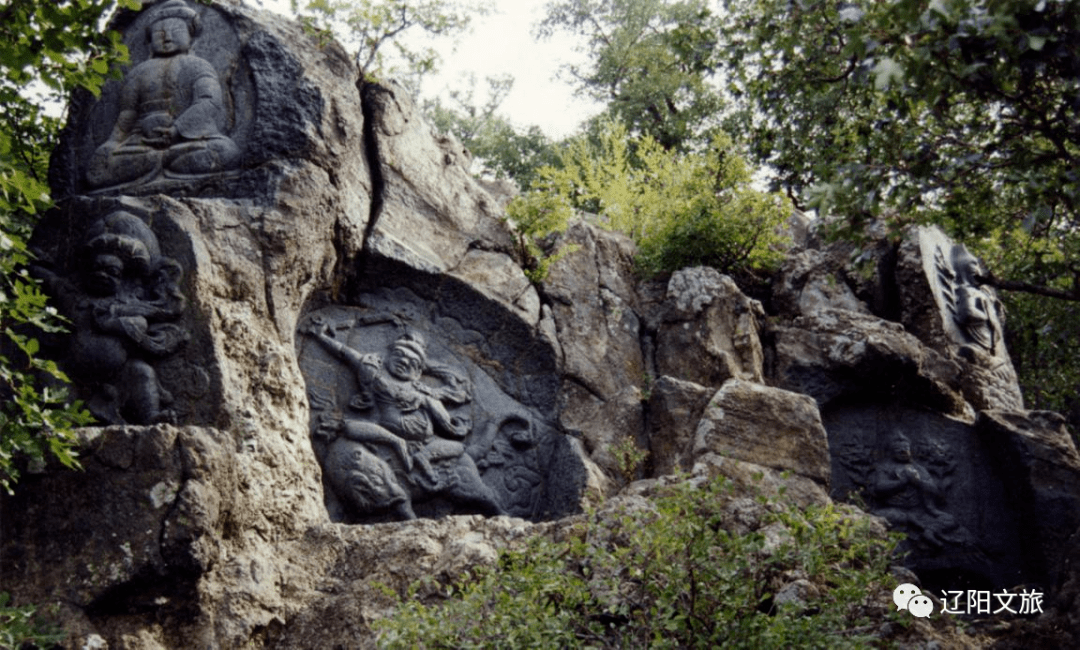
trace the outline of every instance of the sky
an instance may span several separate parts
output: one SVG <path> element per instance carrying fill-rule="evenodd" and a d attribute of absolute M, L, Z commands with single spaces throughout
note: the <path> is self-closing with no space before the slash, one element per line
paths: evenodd
<path fill-rule="evenodd" d="M 421 98 L 439 96 L 447 100 L 450 89 L 468 87 L 467 74 L 474 74 L 477 82 L 477 101 L 482 103 L 486 89 L 485 76 L 509 74 L 515 79 L 513 88 L 497 111 L 519 128 L 538 125 L 550 138 L 559 139 L 573 132 L 587 118 L 600 112 L 601 105 L 583 98 L 575 98 L 571 83 L 555 78 L 561 65 L 583 57 L 574 51 L 574 40 L 565 33 L 540 42 L 532 36 L 533 26 L 544 17 L 543 9 L 549 0 L 491 0 L 494 10 L 492 15 L 474 18 L 471 31 L 459 37 L 456 47 L 451 39 L 431 39 L 429 44 L 440 52 L 442 60 L 439 73 L 424 81 L 421 90 Z M 288 0 L 272 0 L 264 4 L 269 9 L 291 16 Z M 415 32 L 410 38 L 420 37 Z"/>

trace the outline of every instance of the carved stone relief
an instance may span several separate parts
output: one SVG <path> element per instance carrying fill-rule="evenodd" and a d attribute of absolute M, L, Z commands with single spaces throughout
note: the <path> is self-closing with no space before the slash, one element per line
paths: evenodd
<path fill-rule="evenodd" d="M 963 245 L 955 243 L 936 227 L 922 227 L 913 229 L 908 241 L 901 245 L 898 272 L 904 277 L 898 281 L 902 301 L 906 303 L 904 325 L 932 347 L 963 364 L 967 376 L 962 387 L 965 398 L 977 409 L 1023 409 L 1023 402 L 1017 384 L 1016 375 L 1004 343 L 1004 309 L 993 288 L 985 282 L 986 273 L 978 259 Z"/>
<path fill-rule="evenodd" d="M 570 460 L 565 439 L 540 414 L 509 396 L 460 348 L 430 320 L 409 318 L 410 309 L 391 310 L 356 307 L 327 307 L 309 314 L 299 326 L 300 365 L 308 386 L 313 446 L 323 468 L 327 506 L 334 521 L 361 523 L 457 513 L 506 514 L 535 520 L 556 515 L 576 486 L 552 481 Z"/>
<path fill-rule="evenodd" d="M 1002 310 L 1001 303 L 981 279 L 984 274 L 981 264 L 963 245 L 956 244 L 950 247 L 939 245 L 935 248 L 934 255 L 937 283 L 951 327 L 947 329 L 958 344 L 972 347 L 982 354 L 997 356 L 1005 354 L 1002 331 Z"/>
<path fill-rule="evenodd" d="M 45 281 L 45 289 L 57 299 L 62 312 L 71 320 L 71 332 L 64 341 L 61 364 L 72 376 L 92 413 L 103 422 L 143 424 L 177 421 L 172 394 L 161 384 L 159 368 L 185 346 L 191 334 L 180 322 L 187 304 L 180 290 L 182 267 L 175 259 L 162 254 L 157 237 L 142 219 L 127 211 L 116 210 L 95 221 L 84 231 L 68 265 L 55 269 L 40 264 L 34 272 Z"/>
<path fill-rule="evenodd" d="M 170 0 L 147 11 L 146 39 L 150 46 L 151 57 L 136 66 L 125 75 L 118 102 L 119 111 L 108 139 L 96 149 L 88 164 L 87 179 L 91 187 L 120 190 L 166 179 L 184 179 L 231 170 L 239 164 L 240 152 L 235 142 L 221 131 L 224 114 L 223 90 L 215 69 L 208 61 L 191 53 L 192 43 L 202 33 L 200 16 L 182 0 Z"/>
<path fill-rule="evenodd" d="M 823 414 L 832 456 L 832 497 L 837 500 L 860 499 L 871 512 L 887 519 L 894 529 L 907 535 L 900 547 L 905 563 L 933 583 L 935 576 L 998 584 L 1018 584 L 1031 576 L 1025 561 L 1015 512 L 1010 510 L 1011 494 L 998 475 L 990 455 L 980 444 L 972 426 L 921 410 L 884 404 L 840 405 Z"/>
<path fill-rule="evenodd" d="M 70 108 L 71 120 L 50 166 L 50 183 L 57 198 L 81 194 L 142 196 L 152 194 L 217 196 L 231 194 L 248 156 L 248 141 L 255 125 L 256 93 L 250 67 L 245 63 L 242 44 L 229 16 L 219 8 L 182 0 L 167 0 L 148 5 L 139 13 L 122 12 L 112 26 L 123 34 L 132 63 L 121 70 L 120 78 L 105 83 L 99 98 L 79 93 Z"/>

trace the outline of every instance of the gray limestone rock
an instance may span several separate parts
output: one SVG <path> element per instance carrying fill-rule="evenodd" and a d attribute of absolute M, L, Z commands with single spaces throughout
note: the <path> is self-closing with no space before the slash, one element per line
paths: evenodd
<path fill-rule="evenodd" d="M 772 298 L 773 308 L 783 316 L 794 317 L 804 314 L 811 314 L 826 309 L 841 309 L 869 314 L 869 308 L 855 294 L 846 282 L 835 256 L 819 250 L 805 249 L 796 252 L 784 262 L 774 284 Z"/>
<path fill-rule="evenodd" d="M 655 366 L 657 374 L 670 376 L 715 388 L 731 378 L 762 382 L 763 351 L 758 330 L 765 314 L 760 303 L 745 296 L 731 278 L 707 267 L 680 270 L 671 276 L 667 291 L 667 302 L 670 306 L 656 332 Z"/>
<path fill-rule="evenodd" d="M 694 461 L 693 450 L 693 436 L 704 411 L 715 393 L 713 389 L 686 381 L 662 375 L 649 386 L 647 429 L 651 467 L 654 475 L 661 476 L 691 469 Z"/>
<path fill-rule="evenodd" d="M 1064 418 L 1057 413 L 1038 411 L 982 411 L 975 425 L 980 439 L 985 441 L 1003 485 L 1009 490 L 1008 504 L 1018 513 L 1020 521 L 1018 528 L 1025 555 L 1044 584 L 1055 584 L 1062 580 L 1066 571 L 1064 560 L 1080 528 L 1080 483 L 1076 480 L 1080 472 L 1080 455 L 1064 423 Z"/>
<path fill-rule="evenodd" d="M 611 447 L 628 437 L 638 439 L 643 433 L 642 386 L 646 379 L 646 368 L 640 342 L 641 324 L 636 312 L 637 296 L 631 281 L 633 248 L 626 236 L 601 230 L 582 221 L 574 222 L 560 240 L 559 245 L 572 251 L 553 264 L 548 275 L 541 284 L 541 293 L 549 304 L 562 354 L 561 371 L 565 379 L 560 397 L 562 426 L 569 431 L 579 431 L 592 458 L 609 473 L 617 474 L 617 462 L 610 452 Z"/>
<path fill-rule="evenodd" d="M 5 500 L 2 511 L 4 535 L 0 540 L 0 560 L 5 568 L 6 588 L 17 598 L 42 603 L 58 599 L 93 614 L 102 615 L 149 607 L 165 612 L 183 610 L 195 596 L 198 581 L 222 559 L 221 537 L 227 522 L 243 516 L 235 512 L 251 505 L 234 500 L 243 476 L 231 441 L 224 432 L 208 428 L 161 425 L 153 427 L 111 427 L 80 430 L 83 471 L 57 469 L 25 479 L 16 495 Z"/>
<path fill-rule="evenodd" d="M 772 341 L 770 379 L 780 387 L 811 396 L 823 407 L 839 399 L 878 395 L 894 395 L 930 406 L 945 413 L 971 419 L 975 415 L 960 393 L 963 379 L 959 365 L 924 345 L 899 324 L 863 313 L 839 309 L 821 309 L 797 318 L 789 324 L 774 325 L 769 333 Z"/>
<path fill-rule="evenodd" d="M 695 457 L 709 452 L 782 470 L 788 470 L 827 486 L 830 480 L 829 448 L 815 401 L 807 396 L 742 380 L 732 379 L 725 383 L 714 395 L 696 429 L 693 451 Z"/>
<path fill-rule="evenodd" d="M 451 272 L 464 263 L 470 250 L 477 249 L 507 253 L 513 249 L 511 232 L 501 217 L 501 206 L 468 173 L 468 164 L 460 144 L 450 138 L 437 138 L 404 89 L 392 84 L 382 85 L 364 84 L 362 94 L 370 122 L 372 155 L 377 159 L 373 169 L 380 187 L 376 218 L 370 228 L 367 245 L 370 254 L 396 261 L 424 272 Z"/>

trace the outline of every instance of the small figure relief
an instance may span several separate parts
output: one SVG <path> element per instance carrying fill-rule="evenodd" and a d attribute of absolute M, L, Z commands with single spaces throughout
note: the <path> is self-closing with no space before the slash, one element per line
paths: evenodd
<path fill-rule="evenodd" d="M 183 315 L 186 301 L 178 289 L 183 270 L 175 260 L 162 256 L 156 236 L 142 220 L 130 213 L 117 210 L 92 225 L 86 234 L 87 242 L 78 250 L 75 276 L 77 280 L 62 278 L 40 269 L 49 292 L 58 297 L 61 309 L 73 322 L 64 365 L 80 387 L 89 387 L 88 407 L 99 419 L 112 424 L 144 424 L 175 421 L 176 413 L 169 408 L 173 397 L 160 384 L 154 364 L 176 352 L 188 341 L 189 333 L 175 322 Z"/>
<path fill-rule="evenodd" d="M 895 527 L 906 533 L 914 547 L 925 552 L 939 551 L 948 545 L 964 546 L 969 544 L 970 536 L 951 515 L 943 509 L 947 492 L 951 485 L 951 474 L 954 466 L 943 443 L 938 442 L 923 448 L 934 454 L 930 460 L 930 469 L 913 457 L 910 440 L 899 431 L 895 431 L 888 444 L 888 455 L 875 464 L 866 487 L 872 513 L 884 517 Z"/>
<path fill-rule="evenodd" d="M 536 514 L 543 489 L 543 476 L 537 437 L 530 420 L 522 416 L 512 416 L 499 423 L 494 423 L 497 430 L 491 449 L 477 464 L 486 482 L 494 487 L 503 497 L 507 514 L 528 519 Z"/>
<path fill-rule="evenodd" d="M 415 519 L 414 502 L 438 496 L 487 515 L 506 514 L 495 492 L 482 481 L 478 467 L 466 451 L 465 441 L 473 429 L 468 407 L 474 399 L 470 379 L 447 367 L 429 361 L 425 340 L 418 332 L 404 331 L 382 352 L 361 352 L 338 339 L 337 330 L 352 331 L 353 327 L 378 323 L 380 318 L 360 318 L 335 326 L 316 316 L 306 325 L 305 332 L 352 371 L 357 390 L 349 399 L 347 413 L 324 410 L 313 433 L 326 450 L 323 458 L 324 476 L 333 493 L 354 518 L 389 512 L 401 519 Z M 334 400 L 323 397 L 312 401 L 329 407 Z M 383 316 L 382 322 L 395 320 Z"/>
<path fill-rule="evenodd" d="M 219 124 L 224 114 L 222 87 L 214 67 L 206 60 L 189 52 L 200 31 L 199 15 L 181 0 L 170 0 L 153 8 L 146 35 L 153 56 L 133 69 L 125 76 L 119 98 L 119 115 L 109 138 L 97 148 L 89 162 L 87 179 L 91 187 L 111 190 L 132 188 L 160 179 L 192 179 L 231 170 L 239 166 L 240 152 L 237 144 L 220 130 Z"/>
<path fill-rule="evenodd" d="M 870 480 L 870 475 L 873 469 L 874 448 L 860 442 L 848 440 L 836 445 L 830 444 L 835 449 L 834 454 L 851 482 L 864 491 Z"/>
<path fill-rule="evenodd" d="M 935 250 L 935 261 L 938 283 L 948 314 L 958 331 L 960 343 L 971 348 L 967 353 L 997 356 L 1002 352 L 999 348 L 1002 339 L 1001 324 L 1002 319 L 1000 303 L 991 291 L 984 287 L 984 273 L 980 263 L 963 245 L 953 245 L 947 257 L 941 246 Z"/>

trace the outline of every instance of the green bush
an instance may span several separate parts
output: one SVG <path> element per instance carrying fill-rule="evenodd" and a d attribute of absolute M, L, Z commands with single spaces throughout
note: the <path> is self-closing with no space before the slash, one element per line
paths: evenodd
<path fill-rule="evenodd" d="M 889 608 L 877 601 L 892 588 L 887 571 L 897 541 L 879 538 L 865 519 L 855 519 L 830 505 L 804 511 L 769 504 L 771 513 L 756 531 L 739 533 L 726 529 L 724 509 L 732 494 L 730 484 L 721 477 L 698 485 L 687 481 L 672 487 L 647 506 L 625 507 L 601 516 L 592 512 L 560 540 L 533 537 L 521 548 L 504 550 L 495 566 L 479 568 L 448 586 L 414 585 L 395 615 L 375 623 L 381 645 L 390 648 L 646 647 L 653 648 L 827 648 L 864 647 L 873 641 L 867 635 Z M 796 575 L 812 581 L 821 591 L 795 606 L 774 606 L 773 591 Z"/>
<path fill-rule="evenodd" d="M 546 278 L 551 264 L 577 249 L 575 246 L 564 246 L 556 250 L 545 250 L 541 242 L 551 234 L 565 231 L 573 214 L 572 208 L 564 198 L 556 194 L 544 193 L 531 193 L 515 197 L 507 207 L 507 218 L 512 224 L 517 235 L 518 251 L 524 263 L 525 274 L 534 282 L 541 282 Z"/>
<path fill-rule="evenodd" d="M 782 195 L 761 192 L 753 188 L 750 169 L 727 135 L 715 135 L 706 151 L 686 153 L 666 149 L 649 137 L 632 137 L 622 124 L 611 122 L 602 125 L 593 137 L 582 136 L 569 141 L 559 152 L 559 165 L 540 168 L 532 190 L 521 201 L 549 200 L 564 203 L 577 209 L 598 214 L 600 225 L 628 234 L 639 247 L 638 267 L 649 275 L 700 265 L 712 266 L 722 272 L 736 275 L 771 270 L 780 262 L 788 244 L 782 228 L 792 209 Z"/>
<path fill-rule="evenodd" d="M 60 631 L 44 625 L 38 620 L 36 608 L 32 606 L 11 606 L 10 601 L 10 595 L 5 592 L 0 592 L 0 650 L 14 650 L 25 647 L 50 647 L 63 641 L 66 634 Z"/>

